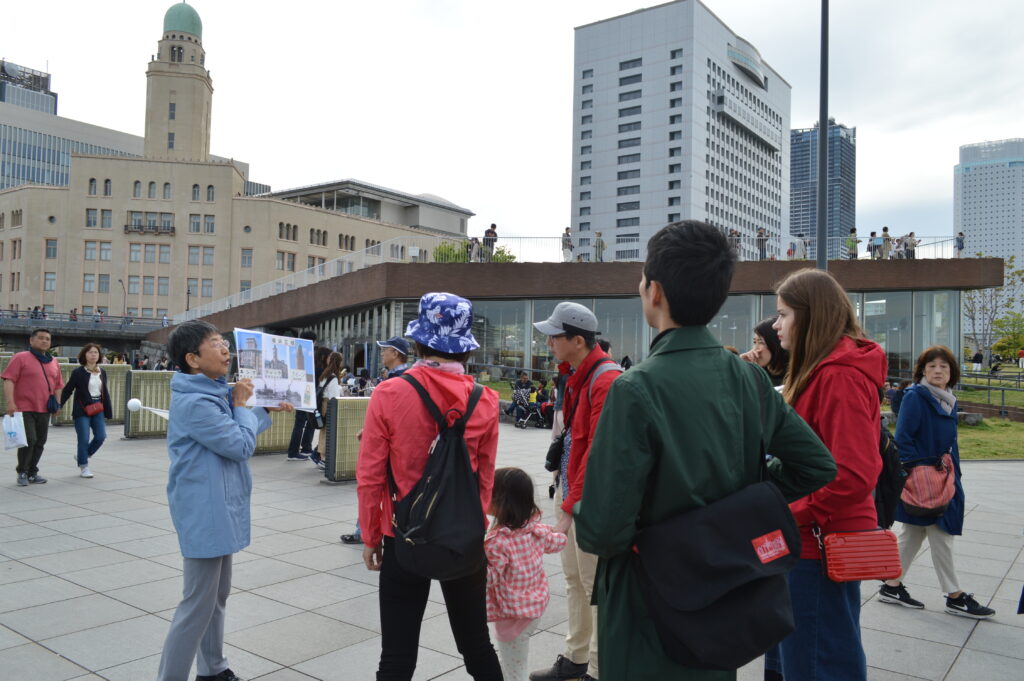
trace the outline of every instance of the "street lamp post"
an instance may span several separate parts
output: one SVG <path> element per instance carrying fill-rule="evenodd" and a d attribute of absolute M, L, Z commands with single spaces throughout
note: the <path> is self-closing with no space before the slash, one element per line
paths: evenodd
<path fill-rule="evenodd" d="M 191 290 L 189 285 L 187 285 L 186 288 L 186 311 L 189 311 L 190 307 L 190 300 Z"/>
<path fill-rule="evenodd" d="M 126 315 L 126 309 L 127 295 L 125 285 L 122 279 L 118 279 L 118 283 L 121 285 L 123 293 L 122 320 Z"/>

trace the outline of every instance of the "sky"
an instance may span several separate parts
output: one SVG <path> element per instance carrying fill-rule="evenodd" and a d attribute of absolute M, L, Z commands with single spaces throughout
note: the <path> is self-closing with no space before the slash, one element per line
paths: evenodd
<path fill-rule="evenodd" d="M 626 0 L 521 0 L 513 4 L 478 0 L 392 0 L 364 3 L 310 0 L 268 1 L 192 0 L 203 21 L 203 41 L 214 85 L 212 153 L 250 163 L 250 178 L 279 190 L 351 177 L 415 194 L 433 193 L 474 211 L 469 233 L 480 235 L 491 221 L 503 236 L 555 236 L 569 223 L 571 180 L 571 120 L 574 27 L 657 4 Z M 961 144 L 1023 136 L 1024 44 L 1018 33 L 1024 22 L 1024 3 L 1014 0 L 831 0 L 830 117 L 857 130 L 857 225 L 865 232 L 887 224 L 897 233 L 915 231 L 920 236 L 953 233 L 953 171 Z M 62 116 L 139 135 L 143 134 L 147 63 L 156 50 L 169 0 L 106 0 L 92 2 L 5 2 L 0 32 L 0 58 L 51 73 Z M 812 127 L 818 112 L 820 3 L 813 0 L 705 0 L 705 4 L 735 32 L 748 40 L 792 86 L 791 126 Z"/>

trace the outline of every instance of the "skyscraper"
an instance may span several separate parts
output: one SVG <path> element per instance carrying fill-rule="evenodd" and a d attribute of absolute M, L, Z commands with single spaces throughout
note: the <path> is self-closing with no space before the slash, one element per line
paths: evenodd
<path fill-rule="evenodd" d="M 681 0 L 575 28 L 571 226 L 578 256 L 593 261 L 602 249 L 593 247 L 599 232 L 604 243 L 603 260 L 637 260 L 646 257 L 646 240 L 667 223 L 682 219 L 700 219 L 744 235 L 740 256 L 750 259 L 758 257 L 754 237 L 761 226 L 770 237 L 768 257 L 778 256 L 781 235 L 788 234 L 789 150 L 785 134 L 789 129 L 790 85 L 763 60 L 755 47 L 737 35 L 698 0 Z"/>
<path fill-rule="evenodd" d="M 829 259 L 845 258 L 844 240 L 856 224 L 856 130 L 829 119 L 828 134 L 827 224 L 828 254 Z M 790 233 L 795 239 L 802 233 L 811 245 L 807 257 L 814 258 L 816 254 L 817 202 L 818 124 L 811 128 L 791 130 L 790 139 Z"/>
<path fill-rule="evenodd" d="M 959 152 L 960 163 L 954 167 L 954 231 L 966 233 L 966 253 L 982 253 L 987 256 L 1007 258 L 1016 255 L 1016 267 L 1024 265 L 1024 138 L 961 145 Z"/>
<path fill-rule="evenodd" d="M 21 66 L 7 61 L 0 60 L 0 101 L 25 108 L 52 114 L 56 114 L 57 106 L 57 94 L 50 90 L 50 74 Z"/>

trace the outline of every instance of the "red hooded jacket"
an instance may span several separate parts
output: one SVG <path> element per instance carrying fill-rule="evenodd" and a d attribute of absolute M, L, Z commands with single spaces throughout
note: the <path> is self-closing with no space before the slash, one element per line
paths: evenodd
<path fill-rule="evenodd" d="M 806 388 L 797 399 L 794 409 L 810 426 L 832 453 L 837 465 L 837 474 L 833 481 L 809 495 L 792 503 L 790 507 L 801 530 L 801 558 L 820 559 L 817 541 L 812 534 L 812 524 L 817 524 L 824 533 L 872 529 L 878 527 L 873 496 L 881 466 L 878 444 L 880 425 L 879 390 L 887 375 L 887 364 L 884 351 L 878 344 L 867 340 L 856 341 L 844 336 L 830 354 L 816 367 Z"/>

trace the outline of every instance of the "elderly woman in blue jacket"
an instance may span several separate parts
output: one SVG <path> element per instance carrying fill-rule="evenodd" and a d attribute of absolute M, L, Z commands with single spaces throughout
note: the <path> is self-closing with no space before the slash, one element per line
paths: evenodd
<path fill-rule="evenodd" d="M 278 407 L 249 409 L 244 406 L 253 393 L 252 381 L 241 379 L 232 390 L 225 379 L 232 362 L 228 343 L 212 325 L 197 320 L 179 324 L 167 340 L 170 356 L 182 370 L 171 379 L 172 397 L 168 422 L 167 441 L 170 461 L 167 490 L 170 512 L 177 533 L 183 560 L 184 596 L 178 606 L 165 641 L 157 677 L 161 681 L 186 681 L 194 659 L 200 681 L 239 681 L 228 665 L 223 650 L 225 607 L 231 587 L 232 555 L 250 544 L 250 501 L 252 481 L 248 460 L 254 453 L 257 434 L 272 425 L 267 410 L 294 411 L 291 404 L 283 403 Z"/>
<path fill-rule="evenodd" d="M 959 380 L 959 366 L 951 350 L 943 346 L 932 346 L 919 355 L 914 374 L 914 384 L 905 390 L 897 421 L 896 440 L 901 459 L 906 464 L 933 465 L 944 453 L 950 452 L 955 470 L 955 494 L 946 511 L 940 517 L 923 517 L 908 514 L 902 503 L 896 508 L 896 519 L 903 524 L 898 543 L 904 577 L 923 542 L 927 538 L 940 587 L 946 595 L 946 613 L 977 619 L 992 617 L 994 610 L 978 603 L 972 595 L 961 590 L 954 564 L 953 537 L 962 534 L 964 514 L 964 492 L 961 482 L 960 458 L 957 442 L 957 401 L 951 390 Z M 899 579 L 886 581 L 879 590 L 879 601 L 921 610 L 925 604 L 912 598 L 903 583 Z"/>

